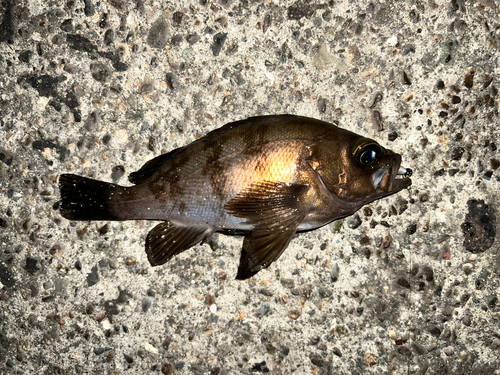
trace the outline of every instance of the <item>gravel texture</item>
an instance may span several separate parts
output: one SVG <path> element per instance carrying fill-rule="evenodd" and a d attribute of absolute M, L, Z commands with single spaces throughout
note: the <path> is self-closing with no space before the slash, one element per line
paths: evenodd
<path fill-rule="evenodd" d="M 108 0 L 27 1 L 6 0 L 0 3 L 0 374 L 252 374 L 497 374 L 500 354 L 500 245 L 495 236 L 499 232 L 500 142 L 498 93 L 500 70 L 500 4 L 495 0 L 336 1 L 208 0 L 190 1 Z M 71 172 L 126 185 L 128 175 L 154 156 L 188 143 L 228 122 L 261 114 L 299 114 L 325 120 L 373 138 L 402 155 L 404 166 L 414 169 L 412 189 L 378 201 L 346 219 L 295 237 L 279 261 L 247 281 L 234 281 L 242 237 L 217 235 L 160 267 L 150 268 L 144 252 L 144 237 L 154 222 L 70 222 L 58 215 L 58 174 Z"/>

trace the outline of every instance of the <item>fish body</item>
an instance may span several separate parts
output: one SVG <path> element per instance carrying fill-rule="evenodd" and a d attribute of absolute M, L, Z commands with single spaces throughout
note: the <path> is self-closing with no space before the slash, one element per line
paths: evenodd
<path fill-rule="evenodd" d="M 126 187 L 69 174 L 60 175 L 61 215 L 69 220 L 162 220 L 146 237 L 146 251 L 151 265 L 162 265 L 177 254 L 204 240 L 215 232 L 236 232 L 245 234 L 237 279 L 245 279 L 267 267 L 281 255 L 296 232 L 318 228 L 332 221 L 352 214 L 365 204 L 394 193 L 411 185 L 410 170 L 400 169 L 401 156 L 380 146 L 377 142 L 320 120 L 290 115 L 255 117 L 225 125 L 190 144 L 154 158 L 136 172 L 130 174 L 129 179 L 134 185 Z"/>

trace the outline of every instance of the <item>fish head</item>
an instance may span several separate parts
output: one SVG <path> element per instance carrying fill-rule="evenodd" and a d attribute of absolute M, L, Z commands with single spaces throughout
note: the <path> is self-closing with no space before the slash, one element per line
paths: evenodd
<path fill-rule="evenodd" d="M 330 163 L 325 163 L 331 168 L 325 168 L 320 172 L 331 192 L 351 207 L 358 207 L 388 195 L 393 194 L 411 185 L 411 169 L 401 167 L 401 155 L 383 147 L 373 139 L 362 137 L 347 131 L 341 138 L 336 140 L 335 145 L 329 144 Z"/>

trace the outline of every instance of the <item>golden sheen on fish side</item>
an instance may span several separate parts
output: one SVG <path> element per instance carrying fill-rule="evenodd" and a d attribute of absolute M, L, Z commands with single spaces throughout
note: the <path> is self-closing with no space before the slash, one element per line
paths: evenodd
<path fill-rule="evenodd" d="M 152 266 L 164 264 L 174 256 L 203 241 L 214 232 L 236 233 L 245 235 L 236 279 L 247 279 L 279 258 L 295 233 L 320 227 L 332 221 L 352 214 L 367 203 L 399 191 L 411 185 L 411 169 L 400 168 L 401 156 L 381 146 L 375 141 L 319 120 L 291 115 L 275 115 L 250 118 L 225 125 L 190 144 L 154 158 L 137 171 L 130 174 L 129 179 L 133 186 L 126 187 L 71 174 L 62 174 L 59 179 L 61 198 L 60 211 L 62 216 L 70 220 L 161 220 L 146 236 L 146 253 Z"/>

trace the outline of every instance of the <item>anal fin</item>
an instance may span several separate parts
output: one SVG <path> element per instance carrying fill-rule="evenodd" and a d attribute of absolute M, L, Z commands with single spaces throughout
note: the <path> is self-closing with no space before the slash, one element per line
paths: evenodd
<path fill-rule="evenodd" d="M 148 234 L 146 238 L 146 251 L 150 264 L 153 266 L 161 265 L 167 262 L 173 257 L 202 241 L 211 234 L 211 229 L 207 227 L 196 227 L 182 226 L 166 221 L 154 227 Z"/>

